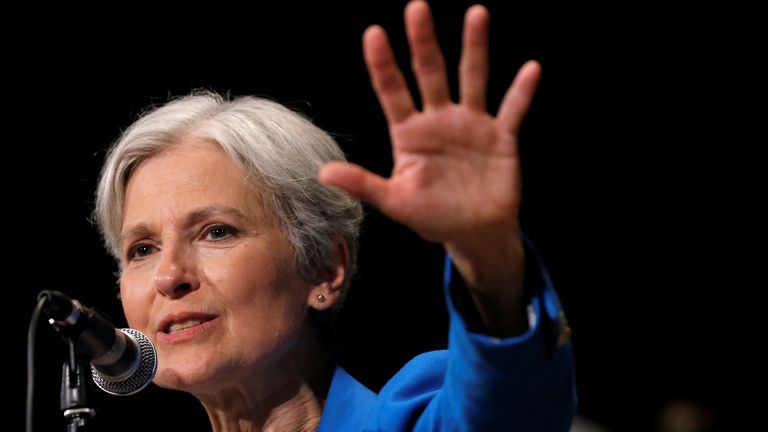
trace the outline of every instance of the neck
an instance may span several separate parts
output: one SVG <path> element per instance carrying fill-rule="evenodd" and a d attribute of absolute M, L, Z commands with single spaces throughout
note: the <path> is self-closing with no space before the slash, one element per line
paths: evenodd
<path fill-rule="evenodd" d="M 208 391 L 198 392 L 192 391 L 193 395 L 202 403 L 207 412 L 214 432 L 227 431 L 316 431 L 319 425 L 325 397 L 334 366 L 327 348 L 320 344 L 318 335 L 311 331 L 302 337 L 297 347 L 280 360 L 261 370 L 251 370 L 246 373 L 239 374 L 230 380 L 221 381 L 213 388 L 208 387 Z"/>
<path fill-rule="evenodd" d="M 306 382 L 293 382 L 281 388 L 276 388 L 269 394 L 252 394 L 249 389 L 238 386 L 222 390 L 216 394 L 200 397 L 209 417 L 214 432 L 225 431 L 317 431 L 322 411 L 322 404 Z"/>

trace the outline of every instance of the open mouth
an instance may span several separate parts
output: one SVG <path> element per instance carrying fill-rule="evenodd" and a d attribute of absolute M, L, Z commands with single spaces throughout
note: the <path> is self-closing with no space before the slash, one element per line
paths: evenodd
<path fill-rule="evenodd" d="M 183 314 L 174 315 L 167 317 L 162 323 L 157 334 L 159 339 L 168 342 L 185 340 L 205 331 L 218 321 L 218 316 L 214 315 L 198 313 L 181 313 Z"/>
<path fill-rule="evenodd" d="M 164 332 L 168 334 L 172 334 L 204 323 L 210 321 L 210 319 L 189 319 L 183 321 L 174 323 L 169 326 Z"/>

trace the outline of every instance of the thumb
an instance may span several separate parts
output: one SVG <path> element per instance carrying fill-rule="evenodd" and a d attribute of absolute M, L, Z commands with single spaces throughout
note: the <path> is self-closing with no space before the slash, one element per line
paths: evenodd
<path fill-rule="evenodd" d="M 319 179 L 322 183 L 339 188 L 356 198 L 360 199 L 382 210 L 386 204 L 388 193 L 388 180 L 367 170 L 356 164 L 341 162 L 328 162 L 320 168 L 319 175 Z"/>

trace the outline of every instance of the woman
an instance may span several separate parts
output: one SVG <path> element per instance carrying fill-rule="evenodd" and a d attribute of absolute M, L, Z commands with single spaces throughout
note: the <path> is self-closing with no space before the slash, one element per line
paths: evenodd
<path fill-rule="evenodd" d="M 108 248 L 119 261 L 121 297 L 129 325 L 148 335 L 158 350 L 159 364 L 155 384 L 192 393 L 204 405 L 214 430 L 567 430 L 574 407 L 573 376 L 566 324 L 549 281 L 519 230 L 520 176 L 515 136 L 532 98 L 541 68 L 533 61 L 522 67 L 495 118 L 485 112 L 488 10 L 476 5 L 467 12 L 460 72 L 461 103 L 451 103 L 443 60 L 434 34 L 427 4 L 416 0 L 406 7 L 406 26 L 424 109 L 417 112 L 382 28 L 373 26 L 364 35 L 365 60 L 390 128 L 396 160 L 391 178 L 384 179 L 347 162 L 333 139 L 300 116 L 273 102 L 249 97 L 226 101 L 211 93 L 181 98 L 145 115 L 125 132 L 108 155 L 97 193 L 96 217 Z M 421 355 L 409 363 L 376 396 L 333 363 L 327 340 L 354 269 L 361 209 L 355 198 L 363 199 L 432 242 L 442 243 L 451 257 L 445 271 L 451 326 L 449 350 Z"/>

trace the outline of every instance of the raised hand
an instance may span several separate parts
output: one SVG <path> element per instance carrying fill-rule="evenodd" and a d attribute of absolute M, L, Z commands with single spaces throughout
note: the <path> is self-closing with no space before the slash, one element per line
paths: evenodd
<path fill-rule="evenodd" d="M 483 6 L 473 6 L 466 13 L 460 69 L 460 102 L 455 103 L 451 100 L 443 56 L 437 42 L 428 5 L 422 1 L 413 1 L 406 7 L 405 16 L 407 36 L 412 54 L 412 66 L 419 86 L 423 107 L 421 111 L 417 110 L 383 29 L 373 25 L 364 34 L 364 54 L 373 85 L 387 119 L 394 152 L 394 166 L 391 178 L 385 179 L 357 165 L 336 162 L 325 165 L 319 175 L 323 182 L 338 187 L 378 208 L 387 216 L 411 228 L 427 240 L 442 243 L 452 254 L 457 267 L 469 286 L 482 316 L 489 328 L 500 334 L 520 333 L 525 327 L 522 297 L 524 259 L 518 221 L 521 192 L 521 182 L 517 134 L 523 118 L 529 107 L 540 76 L 540 65 L 533 61 L 524 64 L 504 98 L 496 118 L 487 113 L 485 107 L 488 67 L 488 12 Z"/>

